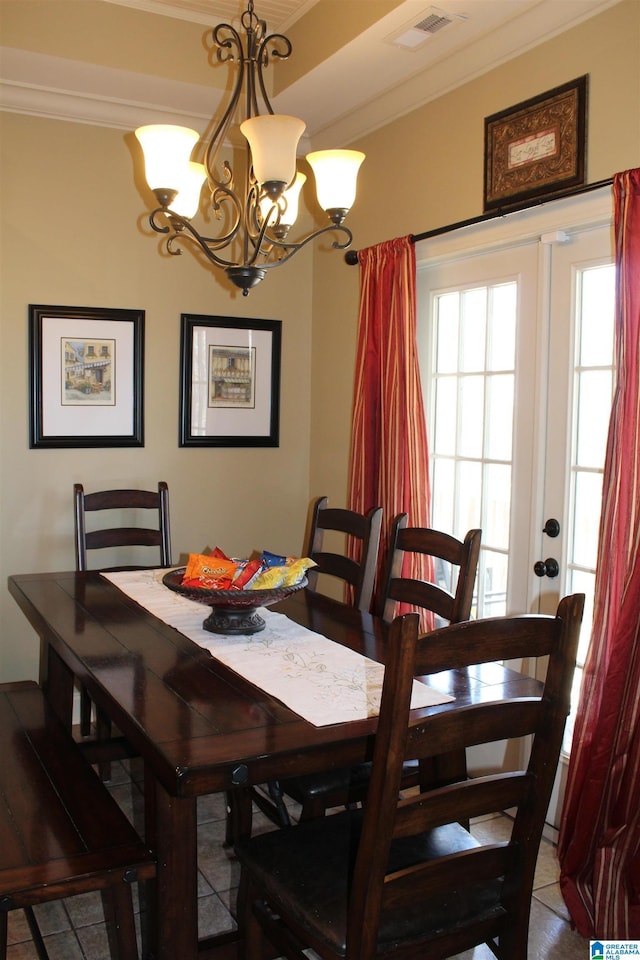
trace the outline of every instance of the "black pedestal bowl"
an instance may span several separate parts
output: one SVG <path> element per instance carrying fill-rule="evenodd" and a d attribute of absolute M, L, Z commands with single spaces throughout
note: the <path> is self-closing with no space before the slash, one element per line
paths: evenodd
<path fill-rule="evenodd" d="M 272 605 L 306 586 L 307 582 L 306 577 L 293 585 L 261 590 L 221 590 L 181 585 L 186 568 L 182 567 L 169 572 L 161 579 L 164 585 L 180 595 L 212 608 L 211 613 L 203 622 L 203 629 L 213 633 L 229 635 L 248 635 L 264 630 L 265 621 L 257 612 L 257 608 Z"/>

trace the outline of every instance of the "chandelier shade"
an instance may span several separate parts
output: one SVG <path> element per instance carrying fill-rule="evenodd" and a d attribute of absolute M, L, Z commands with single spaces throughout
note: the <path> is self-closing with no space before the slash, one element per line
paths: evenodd
<path fill-rule="evenodd" d="M 194 217 L 198 211 L 200 203 L 202 188 L 207 176 L 206 169 L 203 164 L 189 160 L 187 167 L 182 171 L 181 178 L 176 187 L 177 191 L 175 198 L 170 203 L 170 208 L 180 216 L 190 219 Z"/>
<path fill-rule="evenodd" d="M 332 246 L 344 250 L 352 243 L 352 234 L 342 223 L 355 200 L 357 171 L 365 156 L 358 151 L 342 150 L 315 151 L 307 156 L 314 173 L 319 204 L 327 214 L 329 223 L 294 242 L 287 238 L 297 216 L 300 192 L 307 178 L 296 170 L 297 148 L 306 125 L 303 120 L 274 112 L 267 95 L 262 69 L 273 61 L 287 59 L 291 52 L 291 42 L 282 34 L 268 34 L 266 24 L 255 15 L 253 0 L 249 0 L 240 20 L 244 36 L 231 24 L 221 23 L 212 30 L 218 62 L 236 69 L 229 100 L 209 142 L 202 144 L 196 130 L 174 125 L 146 125 L 134 131 L 144 153 L 146 179 L 160 206 L 149 215 L 152 229 L 165 237 L 166 248 L 170 254 L 181 254 L 182 247 L 190 245 L 216 267 L 221 268 L 245 296 L 270 270 L 287 262 L 309 242 L 328 232 L 335 234 Z M 244 164 L 240 158 L 237 175 L 229 161 L 220 157 L 222 146 L 229 148 L 232 126 L 238 126 L 246 141 Z M 210 219 L 217 231 L 212 237 L 203 235 L 193 222 L 199 210 L 203 183 L 208 183 Z M 204 154 L 204 163 L 195 162 L 193 154 L 199 150 Z"/>
<path fill-rule="evenodd" d="M 342 211 L 342 220 L 355 201 L 357 177 L 360 166 L 365 158 L 364 153 L 352 150 L 327 150 L 308 154 L 306 158 L 314 173 L 319 204 L 327 213 Z"/>
<path fill-rule="evenodd" d="M 284 238 L 297 219 L 300 193 L 307 178 L 304 174 L 298 172 L 292 185 L 275 201 L 270 196 L 264 196 L 260 202 L 260 213 L 263 223 L 271 216 L 275 203 L 278 208 L 276 215 L 279 219 L 278 226 L 272 229 L 278 231 L 279 238 Z"/>
<path fill-rule="evenodd" d="M 134 132 L 143 149 L 145 165 L 145 175 L 149 186 L 154 191 L 177 193 L 187 174 L 192 151 L 199 139 L 199 133 L 192 129 L 175 125 L 158 125 L 141 126 Z M 164 202 L 158 197 L 159 202 Z"/>
<path fill-rule="evenodd" d="M 239 127 L 248 142 L 251 152 L 254 178 L 270 196 L 279 196 L 296 177 L 296 158 L 298 143 L 306 125 L 297 118 L 283 115 L 267 114 L 245 120 Z M 268 187 L 272 184 L 280 186 Z"/>

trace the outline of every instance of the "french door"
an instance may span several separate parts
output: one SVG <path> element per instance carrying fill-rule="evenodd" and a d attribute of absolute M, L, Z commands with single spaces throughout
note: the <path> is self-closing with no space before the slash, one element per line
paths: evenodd
<path fill-rule="evenodd" d="M 521 213 L 418 246 L 419 339 L 433 478 L 432 524 L 460 536 L 475 525 L 483 530 L 475 606 L 476 616 L 525 613 L 554 613 L 561 595 L 584 591 L 587 598 L 580 655 L 582 661 L 589 640 L 604 453 L 613 386 L 613 281 L 610 189 L 550 205 L 551 209 Z M 551 822 L 563 788 L 561 774 Z M 536 664 L 518 664 L 520 668 L 535 672 Z M 575 701 L 581 676 L 580 666 L 576 672 Z"/>

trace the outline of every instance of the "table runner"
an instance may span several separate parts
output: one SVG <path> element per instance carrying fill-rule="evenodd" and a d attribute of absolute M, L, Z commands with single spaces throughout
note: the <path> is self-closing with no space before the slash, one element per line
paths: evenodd
<path fill-rule="evenodd" d="M 296 623 L 284 615 L 264 608 L 258 609 L 266 624 L 264 630 L 249 636 L 229 636 L 210 633 L 201 627 L 209 611 L 207 607 L 169 590 L 161 582 L 168 570 L 121 571 L 102 575 L 149 612 L 210 652 L 212 656 L 252 683 L 283 702 L 289 708 L 317 727 L 378 716 L 385 666 Z M 454 699 L 414 679 L 411 708 L 424 707 L 449 702 Z"/>

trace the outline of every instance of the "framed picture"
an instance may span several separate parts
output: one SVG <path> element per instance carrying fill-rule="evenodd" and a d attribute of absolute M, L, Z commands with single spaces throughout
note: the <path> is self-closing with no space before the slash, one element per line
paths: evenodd
<path fill-rule="evenodd" d="M 533 98 L 486 118 L 485 123 L 484 212 L 523 206 L 528 201 L 555 198 L 566 195 L 585 183 L 587 75 L 585 75 Z"/>
<path fill-rule="evenodd" d="M 180 446 L 275 447 L 279 446 L 279 420 L 281 341 L 281 321 L 232 318 L 182 314 L 181 322 Z"/>
<path fill-rule="evenodd" d="M 143 363 L 144 311 L 60 306 L 29 305 L 30 405 L 30 448 L 55 448 L 143 446 Z"/>

